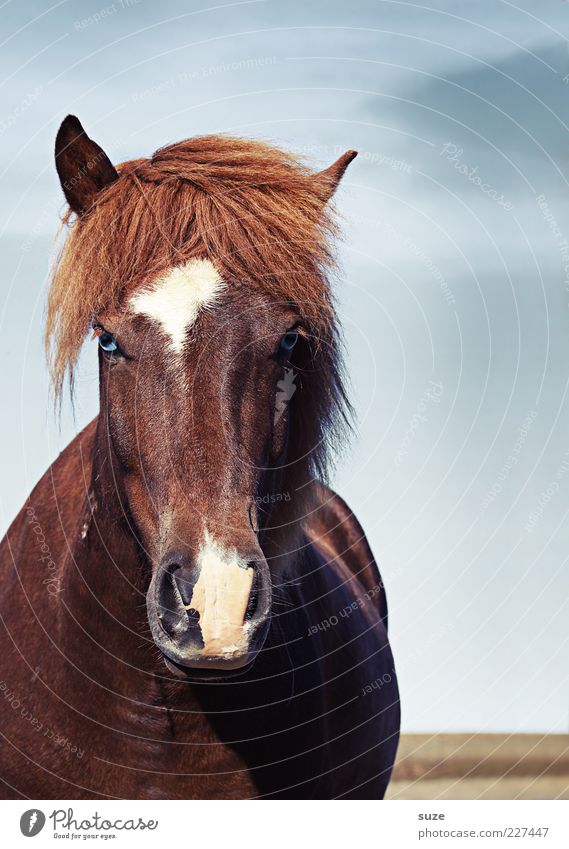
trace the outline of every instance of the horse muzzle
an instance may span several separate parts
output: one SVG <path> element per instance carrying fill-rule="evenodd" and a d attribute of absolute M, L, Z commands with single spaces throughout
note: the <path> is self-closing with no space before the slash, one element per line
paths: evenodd
<path fill-rule="evenodd" d="M 192 674 L 192 670 L 206 670 L 229 671 L 251 666 L 264 643 L 269 626 L 271 606 L 271 581 L 267 562 L 259 550 L 253 556 L 241 557 L 235 552 L 228 554 L 215 545 L 204 547 L 195 560 L 186 554 L 171 552 L 163 559 L 153 576 L 147 595 L 147 612 L 152 635 L 170 671 L 179 675 Z"/>

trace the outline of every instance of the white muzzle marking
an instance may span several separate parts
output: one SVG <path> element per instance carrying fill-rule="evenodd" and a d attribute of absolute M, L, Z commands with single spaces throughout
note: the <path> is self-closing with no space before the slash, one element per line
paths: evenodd
<path fill-rule="evenodd" d="M 238 557 L 236 551 L 230 552 L 226 551 L 214 541 L 206 530 L 204 545 L 198 555 L 199 577 L 194 587 L 191 602 L 187 607 L 196 610 L 199 614 L 199 621 L 204 647 L 201 653 L 202 657 L 223 657 L 229 659 L 236 655 L 241 655 L 248 650 L 247 626 L 245 616 L 253 581 L 253 569 Z"/>

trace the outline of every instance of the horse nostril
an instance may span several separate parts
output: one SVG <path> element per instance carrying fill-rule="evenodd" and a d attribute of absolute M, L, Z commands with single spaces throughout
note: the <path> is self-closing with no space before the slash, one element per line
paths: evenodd
<path fill-rule="evenodd" d="M 180 567 L 177 567 L 174 575 L 175 582 L 183 602 L 186 607 L 191 604 L 192 595 L 195 581 L 186 574 Z"/>
<path fill-rule="evenodd" d="M 180 638 L 199 627 L 199 621 L 200 617 L 198 611 L 190 607 L 196 578 L 192 563 L 187 564 L 177 558 L 173 558 L 162 567 L 157 596 L 158 608 L 158 616 L 166 632 L 174 639 Z"/>
<path fill-rule="evenodd" d="M 190 606 L 192 601 L 195 582 L 195 576 L 191 571 L 186 569 L 178 564 L 174 564 L 172 571 L 175 583 L 186 611 L 186 622 L 189 622 L 190 629 L 199 626 L 200 617 L 200 613 L 194 608 Z"/>
<path fill-rule="evenodd" d="M 253 618 L 258 606 L 259 600 L 259 595 L 260 581 L 258 569 L 254 569 L 254 573 L 253 580 L 247 606 L 245 616 L 245 621 L 249 621 Z"/>
<path fill-rule="evenodd" d="M 180 605 L 178 595 L 175 588 L 173 572 L 175 567 L 169 567 L 164 571 L 162 579 L 160 583 L 158 594 L 158 615 L 166 631 L 173 634 L 178 632 L 184 628 L 183 622 L 180 615 Z"/>
<path fill-rule="evenodd" d="M 187 616 L 190 623 L 190 627 L 195 627 L 199 625 L 200 615 L 198 611 L 193 608 L 187 608 Z"/>

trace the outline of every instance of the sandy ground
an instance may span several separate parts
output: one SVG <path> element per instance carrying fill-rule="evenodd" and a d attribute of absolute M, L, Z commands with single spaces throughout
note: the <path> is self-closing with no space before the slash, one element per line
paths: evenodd
<path fill-rule="evenodd" d="M 495 799 L 569 799 L 569 776 L 562 778 L 542 778 L 538 779 L 526 778 L 489 778 L 418 780 L 414 782 L 392 781 L 385 798 L 392 799 Z"/>
<path fill-rule="evenodd" d="M 569 799 L 569 735 L 517 735 L 437 734 L 433 735 L 406 735 L 402 737 L 392 780 L 386 798 L 403 799 Z"/>

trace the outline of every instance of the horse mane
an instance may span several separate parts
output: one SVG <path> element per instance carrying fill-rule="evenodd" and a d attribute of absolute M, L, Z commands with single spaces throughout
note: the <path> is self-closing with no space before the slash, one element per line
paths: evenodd
<path fill-rule="evenodd" d="M 316 476 L 325 480 L 331 445 L 337 443 L 344 425 L 349 422 L 350 410 L 343 383 L 337 319 L 329 279 L 334 263 L 332 247 L 336 229 L 333 212 L 317 190 L 313 174 L 289 153 L 257 141 L 210 134 L 162 147 L 152 157 L 129 161 L 117 167 L 120 178 L 101 191 L 87 215 L 75 219 L 69 210 L 65 216 L 68 235 L 54 267 L 47 300 L 46 344 L 55 394 L 59 402 L 67 376 L 72 390 L 76 363 L 86 335 L 95 317 L 106 311 L 120 310 L 132 292 L 173 267 L 195 257 L 209 258 L 228 284 L 239 281 L 264 292 L 276 300 L 294 304 L 302 316 L 311 337 L 305 363 L 298 363 L 298 389 L 291 403 L 291 437 L 283 492 L 294 495 Z M 277 505 L 278 523 L 290 527 L 309 506 L 300 496 Z"/>

